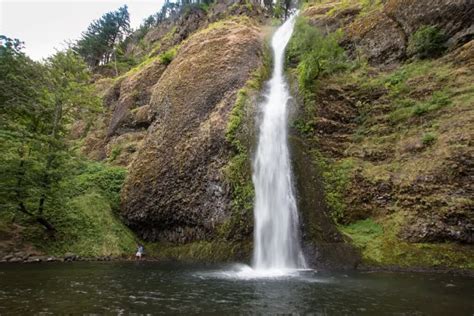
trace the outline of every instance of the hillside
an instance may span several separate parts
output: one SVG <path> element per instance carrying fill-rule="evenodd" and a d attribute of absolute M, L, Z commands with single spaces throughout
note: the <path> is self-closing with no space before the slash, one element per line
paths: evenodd
<path fill-rule="evenodd" d="M 287 48 L 286 72 L 293 96 L 290 121 L 290 144 L 304 250 L 308 263 L 317 268 L 393 267 L 397 268 L 474 269 L 473 225 L 474 52 L 472 19 L 474 7 L 469 1 L 436 0 L 429 5 L 413 0 L 368 1 L 364 0 L 309 0 L 301 4 L 293 36 Z M 48 200 L 44 215 L 56 228 L 55 234 L 47 232 L 30 218 L 17 212 L 17 204 L 11 206 L 0 216 L 0 257 L 21 251 L 16 257 L 38 254 L 63 256 L 68 251 L 84 256 L 126 256 L 133 253 L 136 242 L 144 242 L 149 255 L 162 259 L 213 261 L 249 261 L 252 252 L 254 194 L 251 165 L 256 142 L 261 103 L 272 60 L 268 42 L 275 25 L 280 23 L 273 12 L 261 7 L 259 1 L 237 1 L 228 0 L 206 5 L 192 5 L 155 25 L 138 30 L 122 43 L 120 59 L 99 65 L 86 81 L 99 108 L 86 115 L 73 114 L 64 126 L 70 163 L 63 166 L 54 199 Z M 17 178 L 11 178 L 9 185 L 19 186 Z M 8 149 L 11 157 L 17 155 L 13 147 Z M 16 190 L 8 198 L 18 199 Z"/>
<path fill-rule="evenodd" d="M 422 267 L 473 267 L 473 188 L 472 184 L 473 166 L 473 72 L 472 13 L 474 9 L 468 2 L 437 1 L 428 7 L 419 1 L 393 1 L 383 2 L 335 1 L 311 2 L 304 4 L 289 53 L 289 72 L 298 100 L 293 124 L 295 148 L 313 167 L 315 181 L 308 184 L 308 168 L 304 165 L 299 186 L 312 185 L 313 192 L 305 193 L 304 199 L 314 199 L 314 192 L 323 186 L 327 212 L 337 224 L 338 230 L 360 250 L 365 263 L 372 265 L 384 265 Z M 313 77 L 307 63 L 309 58 L 319 58 L 320 72 Z M 306 238 L 310 240 L 321 235 L 317 227 L 308 226 Z M 312 37 L 321 41 L 307 48 L 299 42 Z M 308 201 L 301 209 L 307 213 L 314 209 Z M 296 156 L 296 171 L 301 163 Z"/>

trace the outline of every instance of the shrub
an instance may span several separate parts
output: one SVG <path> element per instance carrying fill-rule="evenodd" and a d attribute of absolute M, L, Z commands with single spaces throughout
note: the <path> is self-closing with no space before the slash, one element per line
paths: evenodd
<path fill-rule="evenodd" d="M 422 26 L 416 31 L 410 39 L 408 47 L 408 53 L 416 56 L 420 58 L 428 58 L 440 56 L 445 50 L 444 44 L 446 41 L 446 37 L 437 27 L 433 26 Z"/>
<path fill-rule="evenodd" d="M 168 65 L 170 64 L 176 55 L 177 51 L 175 47 L 173 47 L 160 55 L 160 60 L 163 64 Z"/>
<path fill-rule="evenodd" d="M 339 46 L 338 42 L 342 36 L 342 32 L 335 32 L 325 36 L 316 28 L 311 26 L 305 18 L 298 18 L 295 25 L 295 30 L 292 38 L 288 46 L 287 63 L 290 64 L 297 62 L 297 69 L 299 85 L 303 92 L 311 92 L 311 88 L 319 77 L 323 75 L 327 75 L 347 68 L 348 64 L 344 49 Z"/>
<path fill-rule="evenodd" d="M 99 163 L 88 162 L 83 165 L 82 169 L 78 171 L 78 174 L 65 183 L 64 186 L 71 196 L 83 194 L 92 192 L 96 192 L 104 196 L 109 202 L 113 210 L 114 209 L 118 208 L 120 200 L 120 191 L 126 176 L 126 169 L 122 167 L 114 167 Z"/>
<path fill-rule="evenodd" d="M 410 99 L 401 99 L 394 101 L 397 106 L 395 110 L 389 114 L 389 119 L 393 122 L 399 122 L 415 116 L 422 116 L 426 114 L 440 109 L 452 103 L 451 99 L 449 95 L 446 91 L 438 91 L 432 94 L 430 99 L 422 102 L 418 102 L 414 100 Z"/>
<path fill-rule="evenodd" d="M 115 146 L 111 151 L 109 159 L 110 163 L 111 162 L 115 161 L 121 153 L 122 151 L 122 147 L 120 146 Z"/>
<path fill-rule="evenodd" d="M 425 133 L 422 137 L 422 141 L 423 145 L 428 146 L 432 144 L 436 141 L 436 135 L 433 134 L 428 132 L 429 133 Z"/>
<path fill-rule="evenodd" d="M 314 122 L 307 122 L 301 119 L 297 119 L 299 120 L 295 120 L 292 124 L 292 127 L 296 129 L 303 135 L 308 136 L 313 133 L 315 126 L 314 127 Z"/>

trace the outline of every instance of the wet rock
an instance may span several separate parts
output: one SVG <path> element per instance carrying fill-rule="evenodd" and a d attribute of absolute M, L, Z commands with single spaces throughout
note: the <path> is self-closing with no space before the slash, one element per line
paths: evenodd
<path fill-rule="evenodd" d="M 8 262 L 9 261 L 13 258 L 14 258 L 14 255 L 10 254 L 5 256 L 2 258 L 2 261 Z"/>
<path fill-rule="evenodd" d="M 26 263 L 38 263 L 44 261 L 44 257 L 38 256 L 31 256 L 29 257 L 25 260 L 23 261 Z"/>
<path fill-rule="evenodd" d="M 79 258 L 76 254 L 69 252 L 67 253 L 65 253 L 64 258 L 63 256 L 64 261 L 75 261 L 79 259 Z"/>

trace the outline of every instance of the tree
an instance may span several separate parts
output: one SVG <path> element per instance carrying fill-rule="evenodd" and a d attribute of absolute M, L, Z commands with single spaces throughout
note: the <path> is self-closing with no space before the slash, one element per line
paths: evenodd
<path fill-rule="evenodd" d="M 59 197 L 59 184 L 62 176 L 67 173 L 66 169 L 72 155 L 67 145 L 67 137 L 71 120 L 89 117 L 99 104 L 89 83 L 90 76 L 86 65 L 71 51 L 57 53 L 44 64 L 34 62 L 21 52 L 22 45 L 20 41 L 1 36 L 0 52 L 0 124 L 1 151 L 0 162 L 0 202 L 4 211 L 19 212 L 39 223 L 50 233 L 54 233 L 55 227 L 48 219 L 47 208 L 53 208 Z"/>
<path fill-rule="evenodd" d="M 76 44 L 75 51 L 80 54 L 91 68 L 93 69 L 100 65 L 109 63 L 114 55 L 115 48 L 130 32 L 130 22 L 128 9 L 126 5 L 118 9 L 118 10 L 104 14 L 101 18 L 92 22 Z"/>
<path fill-rule="evenodd" d="M 267 5 L 272 11 L 273 9 L 273 15 L 277 18 L 286 19 L 289 17 L 291 6 L 291 0 L 277 0 L 273 8 L 272 5 Z"/>

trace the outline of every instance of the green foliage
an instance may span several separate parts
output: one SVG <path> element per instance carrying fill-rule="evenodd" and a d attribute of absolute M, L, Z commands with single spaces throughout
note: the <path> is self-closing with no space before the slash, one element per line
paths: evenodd
<path fill-rule="evenodd" d="M 72 252 L 82 256 L 119 256 L 125 254 L 130 254 L 134 251 L 136 244 L 134 235 L 121 223 L 119 219 L 113 212 L 107 198 L 99 193 L 92 191 L 67 199 L 67 206 L 68 211 L 59 217 L 55 222 L 58 232 L 55 240 L 50 240 L 39 242 L 41 235 L 37 236 L 32 235 L 32 240 L 38 248 L 42 249 L 48 253 L 56 255 L 61 255 L 67 252 Z"/>
<path fill-rule="evenodd" d="M 0 171 L 2 175 L 0 182 L 0 203 L 6 212 L 18 212 L 33 219 L 52 233 L 55 229 L 48 219 L 48 210 L 57 208 L 63 201 L 60 184 L 75 158 L 68 146 L 67 139 L 72 122 L 76 120 L 91 121 L 99 106 L 99 102 L 90 83 L 90 74 L 85 64 L 72 51 L 58 52 L 43 64 L 35 63 L 22 54 L 19 42 L 2 37 L 3 42 L 0 58 L 0 68 L 7 78 L 1 84 L 2 93 L 1 104 L 2 112 L 0 130 L 2 156 L 0 158 Z"/>
<path fill-rule="evenodd" d="M 165 52 L 159 55 L 160 61 L 165 65 L 169 65 L 177 54 L 177 49 L 178 48 L 175 47 L 171 48 Z"/>
<path fill-rule="evenodd" d="M 277 0 L 273 5 L 272 9 L 273 13 L 273 16 L 278 19 L 287 19 L 290 11 L 291 1 L 285 0 Z"/>
<path fill-rule="evenodd" d="M 244 107 L 247 100 L 247 92 L 244 88 L 238 91 L 236 102 L 230 114 L 229 122 L 228 123 L 226 133 L 226 138 L 228 142 L 235 146 L 237 150 L 241 150 L 241 145 L 239 141 L 236 136 L 237 132 L 241 125 L 243 119 L 244 111 Z"/>
<path fill-rule="evenodd" d="M 428 101 L 417 104 L 413 110 L 413 114 L 420 116 L 432 111 L 434 111 L 451 104 L 451 101 L 449 95 L 444 91 L 436 91 L 431 97 Z"/>
<path fill-rule="evenodd" d="M 372 241 L 383 234 L 383 228 L 372 219 L 368 217 L 368 219 L 358 221 L 346 226 L 340 226 L 340 229 L 351 237 L 356 246 L 363 248 Z"/>
<path fill-rule="evenodd" d="M 232 196 L 232 215 L 220 228 L 219 232 L 222 237 L 231 240 L 241 240 L 248 236 L 251 232 L 252 213 L 254 197 L 254 189 L 251 180 L 251 172 L 250 159 L 249 155 L 244 148 L 240 153 L 232 157 L 224 171 L 227 180 L 231 186 Z"/>
<path fill-rule="evenodd" d="M 416 79 L 420 80 L 425 77 L 429 76 L 433 78 L 434 82 L 445 83 L 449 77 L 449 67 L 446 65 L 438 66 L 440 65 L 434 65 L 432 61 L 428 60 L 423 61 L 417 61 L 403 65 L 398 69 L 396 71 L 392 72 L 385 76 L 381 76 L 370 80 L 366 82 L 376 86 L 381 85 L 388 89 L 390 93 L 390 97 L 396 102 L 399 102 L 398 98 L 402 98 L 417 87 L 408 81 Z M 364 78 L 365 82 L 368 78 Z"/>
<path fill-rule="evenodd" d="M 440 109 L 451 104 L 451 99 L 447 92 L 443 91 L 436 91 L 428 100 L 424 101 L 416 101 L 412 99 L 403 99 L 399 102 L 395 102 L 396 106 L 395 110 L 390 113 L 389 117 L 391 121 L 395 123 L 400 122 L 412 117 L 417 117 L 425 115 L 429 113 Z"/>
<path fill-rule="evenodd" d="M 126 5 L 115 11 L 106 13 L 99 19 L 92 22 L 75 45 L 75 51 L 80 54 L 91 68 L 95 68 L 101 64 L 106 64 L 111 61 L 113 57 L 117 60 L 117 47 L 130 32 L 130 25 L 128 9 Z"/>
<path fill-rule="evenodd" d="M 326 14 L 331 17 L 335 16 L 337 12 L 341 11 L 350 7 L 351 3 L 351 1 L 349 0 L 343 0 L 339 2 L 333 8 L 329 10 Z"/>
<path fill-rule="evenodd" d="M 433 26 L 422 26 L 413 34 L 409 41 L 408 50 L 409 53 L 423 59 L 424 58 L 428 58 L 440 56 L 445 50 L 444 44 L 446 41 L 446 37 L 437 27 Z"/>
<path fill-rule="evenodd" d="M 117 210 L 120 202 L 120 191 L 126 176 L 126 169 L 121 167 L 113 166 L 108 166 L 100 163 L 82 162 L 77 166 L 75 171 L 76 175 L 64 182 L 63 187 L 72 196 L 74 196 L 90 192 L 95 192 L 100 194 L 106 198 L 112 209 Z"/>
<path fill-rule="evenodd" d="M 109 158 L 110 163 L 111 162 L 115 161 L 116 158 L 120 155 L 122 151 L 122 147 L 120 146 L 115 146 L 111 151 Z"/>
<path fill-rule="evenodd" d="M 380 7 L 378 6 L 382 5 L 382 0 L 360 0 L 360 2 L 363 8 L 363 10 L 367 10 L 374 7 Z"/>
<path fill-rule="evenodd" d="M 389 216 L 381 221 L 376 222 L 371 218 L 361 221 L 359 221 L 347 226 L 339 226 L 340 230 L 352 239 L 353 243 L 361 250 L 363 258 L 365 262 L 373 265 L 393 265 L 405 267 L 433 267 L 440 266 L 462 268 L 469 269 L 473 269 L 473 251 L 465 246 L 448 243 L 435 244 L 417 243 L 409 243 L 399 239 L 397 236 L 403 223 L 406 219 L 403 214 L 397 213 Z"/>
<path fill-rule="evenodd" d="M 101 163 L 77 160 L 69 166 L 68 171 L 58 185 L 57 194 L 62 197 L 56 200 L 54 207 L 45 208 L 44 216 L 54 225 L 56 231 L 53 238 L 45 237 L 43 230 L 39 230 L 37 226 L 29 226 L 27 217 L 16 216 L 20 224 L 25 225 L 27 233 L 25 239 L 47 253 L 55 255 L 61 255 L 67 252 L 73 252 L 82 256 L 116 256 L 133 252 L 135 245 L 135 237 L 121 222 L 116 213 L 118 209 L 120 200 L 119 196 L 126 174 L 125 168 L 108 166 Z"/>
<path fill-rule="evenodd" d="M 310 25 L 306 18 L 300 17 L 296 20 L 294 32 L 287 49 L 287 63 L 291 66 L 296 64 L 299 88 L 307 98 L 312 96 L 317 79 L 322 76 L 331 74 L 344 69 L 348 68 L 348 62 L 343 48 L 339 46 L 338 42 L 342 36 L 342 32 L 335 32 L 325 36 L 316 28 Z"/>
<path fill-rule="evenodd" d="M 404 65 L 397 70 L 387 75 L 374 79 L 368 80 L 366 84 L 382 86 L 389 90 L 389 96 L 393 105 L 393 110 L 389 115 L 390 122 L 398 123 L 413 117 L 419 117 L 438 110 L 451 104 L 453 95 L 448 82 L 449 75 L 449 66 L 434 66 L 432 61 L 428 60 L 426 61 L 417 61 Z M 428 86 L 433 85 L 441 85 L 445 87 L 443 90 L 435 91 L 431 95 L 427 94 L 423 99 L 413 97 L 412 92 L 416 90 L 421 83 Z M 427 77 L 431 78 L 429 83 L 424 81 Z"/>
<path fill-rule="evenodd" d="M 226 139 L 231 146 L 234 152 L 224 171 L 227 180 L 231 187 L 232 195 L 232 214 L 228 221 L 220 227 L 220 235 L 226 239 L 241 240 L 246 237 L 251 233 L 252 225 L 252 212 L 254 196 L 254 190 L 251 178 L 250 144 L 242 138 L 250 136 L 248 130 L 244 131 L 244 127 L 250 124 L 247 113 L 252 103 L 251 95 L 255 96 L 260 90 L 264 81 L 269 77 L 270 62 L 269 53 L 267 49 L 264 56 L 264 64 L 256 71 L 252 74 L 252 78 L 246 82 L 246 86 L 239 91 L 228 121 L 226 132 Z"/>
<path fill-rule="evenodd" d="M 297 119 L 292 123 L 292 127 L 298 130 L 302 135 L 307 136 L 312 134 L 315 128 L 315 126 L 313 122 L 308 122 L 302 119 Z"/>
<path fill-rule="evenodd" d="M 247 89 L 243 88 L 238 92 L 237 99 L 230 115 L 226 132 L 226 139 L 233 146 L 236 153 L 230 160 L 224 171 L 228 182 L 231 186 L 232 194 L 232 216 L 220 229 L 220 234 L 227 239 L 241 239 L 249 233 L 249 223 L 251 219 L 251 211 L 253 206 L 254 190 L 251 180 L 251 168 L 248 150 L 241 142 L 238 136 L 239 131 L 242 126 L 245 114 L 245 107 L 247 103 L 248 94 Z"/>
<path fill-rule="evenodd" d="M 425 133 L 422 137 L 422 143 L 426 146 L 428 146 L 432 144 L 436 141 L 436 135 L 432 133 Z"/>
<path fill-rule="evenodd" d="M 321 171 L 324 185 L 325 197 L 331 215 L 336 223 L 342 223 L 345 215 L 346 204 L 344 198 L 347 186 L 349 184 L 354 166 L 354 162 L 350 159 L 346 159 L 335 162 L 332 162 L 326 159 L 318 152 L 314 152 L 315 163 L 316 163 Z"/>

